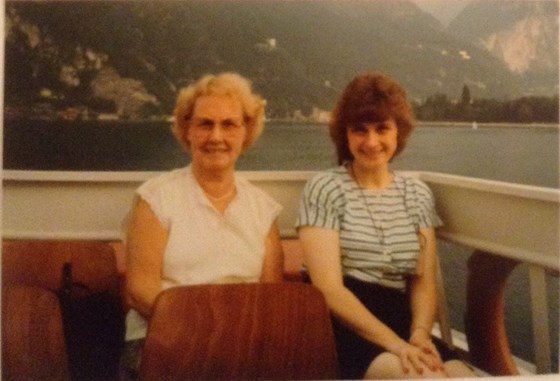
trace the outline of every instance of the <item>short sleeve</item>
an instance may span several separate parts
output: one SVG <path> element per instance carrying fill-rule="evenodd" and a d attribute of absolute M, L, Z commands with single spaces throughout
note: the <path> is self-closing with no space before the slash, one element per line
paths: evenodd
<path fill-rule="evenodd" d="M 427 228 L 431 227 L 436 228 L 443 225 L 443 223 L 436 210 L 434 197 L 430 188 L 423 182 L 417 179 L 414 179 L 412 184 L 415 197 L 415 201 L 418 218 L 418 223 L 420 228 Z"/>
<path fill-rule="evenodd" d="M 166 195 L 164 186 L 162 188 L 162 177 L 156 178 L 147 181 L 136 190 L 136 195 L 148 203 L 148 204 L 165 229 L 169 228 L 170 215 L 168 211 L 166 211 L 166 198 L 170 195 Z"/>
<path fill-rule="evenodd" d="M 340 179 L 333 172 L 326 172 L 318 175 L 313 178 L 305 185 L 299 207 L 299 212 L 296 224 L 296 228 L 304 226 L 310 226 L 327 228 L 340 230 L 340 218 L 344 203 L 344 196 Z"/>

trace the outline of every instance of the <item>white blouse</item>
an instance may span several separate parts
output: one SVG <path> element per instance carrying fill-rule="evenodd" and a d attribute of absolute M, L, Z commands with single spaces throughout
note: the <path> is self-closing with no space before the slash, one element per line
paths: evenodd
<path fill-rule="evenodd" d="M 236 177 L 235 182 L 237 193 L 223 214 L 217 211 L 205 195 L 189 167 L 175 170 L 149 180 L 137 189 L 137 195 L 147 202 L 168 233 L 168 242 L 163 256 L 162 283 L 163 289 L 184 285 L 230 283 L 257 282 L 260 277 L 265 253 L 265 241 L 272 225 L 281 211 L 281 206 L 263 191 L 242 178 Z M 147 324 L 144 318 L 133 309 L 127 315 L 127 341 L 145 337 Z"/>

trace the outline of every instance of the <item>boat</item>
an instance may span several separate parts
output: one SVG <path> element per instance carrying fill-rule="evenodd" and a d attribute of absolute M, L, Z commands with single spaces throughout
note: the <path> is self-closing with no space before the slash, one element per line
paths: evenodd
<path fill-rule="evenodd" d="M 559 255 L 560 249 L 560 190 L 431 172 L 407 172 L 426 182 L 434 193 L 438 211 L 445 223 L 444 227 L 438 230 L 438 238 L 470 249 L 474 252 L 469 260 L 466 323 L 466 332 L 457 332 L 450 328 L 445 291 L 440 281 L 440 307 L 437 324 L 434 333 L 450 345 L 464 352 L 482 375 L 550 375 L 552 371 L 550 344 L 551 339 L 548 315 L 545 276 L 551 273 L 558 277 L 560 269 Z M 122 236 L 121 223 L 130 207 L 135 189 L 143 182 L 160 172 L 99 172 L 33 171 L 5 170 L 3 174 L 3 240 L 94 240 L 114 243 L 118 246 Z M 509 274 L 514 267 L 522 263 L 529 265 L 531 306 L 534 339 L 535 357 L 531 364 L 522 363 L 512 356 L 504 323 L 504 291 Z M 293 270 L 300 266 L 296 232 L 292 226 L 296 217 L 299 198 L 304 185 L 316 172 L 312 171 L 241 171 L 240 175 L 260 187 L 282 204 L 284 208 L 279 220 L 282 238 Z M 119 259 L 119 268 L 124 271 L 123 255 Z"/>

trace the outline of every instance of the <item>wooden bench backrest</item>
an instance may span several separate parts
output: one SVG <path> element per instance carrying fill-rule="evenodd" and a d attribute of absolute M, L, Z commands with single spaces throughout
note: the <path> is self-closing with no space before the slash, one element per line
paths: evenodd
<path fill-rule="evenodd" d="M 114 251 L 110 244 L 101 241 L 55 240 L 28 240 L 24 241 L 12 240 L 4 240 L 2 244 L 2 284 L 16 284 L 41 287 L 51 289 L 58 289 L 61 283 L 63 263 L 69 262 L 73 265 L 72 269 L 74 280 L 85 284 L 93 291 L 98 291 L 112 289 L 118 290 L 119 284 L 119 276 L 116 265 L 116 260 Z"/>
<path fill-rule="evenodd" d="M 62 317 L 59 300 L 56 292 L 61 284 L 63 263 L 72 262 L 73 280 L 87 286 L 90 293 L 108 290 L 120 294 L 120 280 L 112 247 L 108 243 L 97 241 L 67 241 L 31 240 L 27 241 L 3 240 L 2 248 L 2 379 L 11 380 L 68 380 L 70 376 L 67 349 L 65 343 Z"/>
<path fill-rule="evenodd" d="M 14 381 L 27 380 L 49 380 L 54 381 L 70 379 L 67 353 L 65 345 L 61 314 L 58 299 L 53 292 L 37 287 L 15 285 L 4 288 L 2 298 L 2 380 Z"/>
<path fill-rule="evenodd" d="M 150 324 L 142 358 L 141 373 L 143 380 L 232 379 L 336 379 L 338 375 L 335 347 L 329 312 L 322 294 L 310 285 L 298 282 L 271 283 L 188 286 L 169 289 L 158 296 Z"/>

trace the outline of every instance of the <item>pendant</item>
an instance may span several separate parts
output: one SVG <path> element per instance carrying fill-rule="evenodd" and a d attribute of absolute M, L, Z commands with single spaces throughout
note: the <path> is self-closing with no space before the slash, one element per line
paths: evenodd
<path fill-rule="evenodd" d="M 384 249 L 382 253 L 383 256 L 386 260 L 391 261 L 392 261 L 391 251 L 388 249 Z"/>

